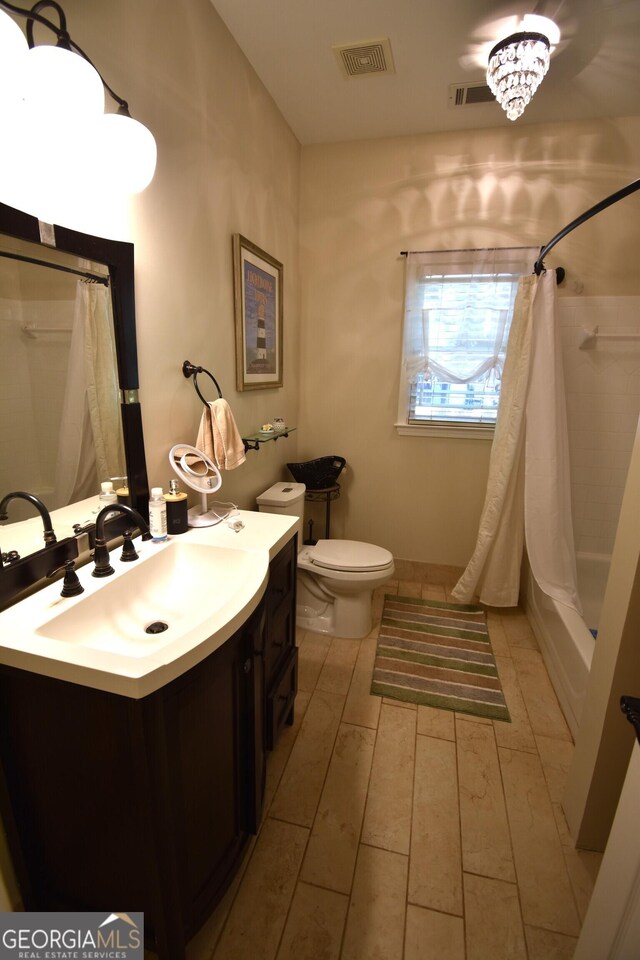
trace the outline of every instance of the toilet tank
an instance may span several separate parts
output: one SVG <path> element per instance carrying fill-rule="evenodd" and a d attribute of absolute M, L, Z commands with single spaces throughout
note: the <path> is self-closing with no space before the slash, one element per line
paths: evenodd
<path fill-rule="evenodd" d="M 259 511 L 297 517 L 296 530 L 298 534 L 298 550 L 303 544 L 304 497 L 306 488 L 304 484 L 293 482 L 278 482 L 265 491 L 256 498 Z"/>

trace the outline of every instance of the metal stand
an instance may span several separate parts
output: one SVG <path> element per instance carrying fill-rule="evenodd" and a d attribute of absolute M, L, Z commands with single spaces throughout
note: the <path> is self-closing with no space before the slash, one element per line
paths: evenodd
<path fill-rule="evenodd" d="M 305 500 L 309 502 L 325 502 L 325 539 L 330 539 L 330 505 L 332 501 L 338 499 L 340 495 L 340 485 L 337 483 L 329 487 L 316 490 L 307 490 L 305 493 Z"/>

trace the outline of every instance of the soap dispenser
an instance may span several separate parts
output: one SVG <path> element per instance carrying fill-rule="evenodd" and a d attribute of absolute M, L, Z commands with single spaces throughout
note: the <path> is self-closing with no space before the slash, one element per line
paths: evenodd
<path fill-rule="evenodd" d="M 170 479 L 170 493 L 164 495 L 167 507 L 167 532 L 172 535 L 185 533 L 188 529 L 188 509 L 187 494 L 179 490 L 178 481 L 175 479 Z"/>
<path fill-rule="evenodd" d="M 101 507 L 111 503 L 117 503 L 117 495 L 114 490 L 112 481 L 105 481 L 101 483 L 101 491 L 99 495 L 99 499 Z"/>
<path fill-rule="evenodd" d="M 118 502 L 118 498 L 116 493 L 114 490 L 112 481 L 105 481 L 101 483 L 101 491 L 98 497 L 98 509 L 100 510 L 104 507 Z M 110 514 L 107 514 L 105 519 L 109 519 L 115 515 L 115 511 Z"/>
<path fill-rule="evenodd" d="M 117 497 L 118 503 L 128 506 L 132 506 L 127 476 L 119 478 L 120 484 L 115 491 Z"/>

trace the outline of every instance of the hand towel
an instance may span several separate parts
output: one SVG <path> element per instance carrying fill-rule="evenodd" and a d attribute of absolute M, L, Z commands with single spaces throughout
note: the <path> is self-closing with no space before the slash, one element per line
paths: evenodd
<path fill-rule="evenodd" d="M 225 399 L 219 398 L 205 406 L 201 420 L 196 443 L 196 447 L 210 457 L 220 470 L 232 470 L 246 461 L 243 441 L 238 430 L 232 413 L 228 403 Z"/>

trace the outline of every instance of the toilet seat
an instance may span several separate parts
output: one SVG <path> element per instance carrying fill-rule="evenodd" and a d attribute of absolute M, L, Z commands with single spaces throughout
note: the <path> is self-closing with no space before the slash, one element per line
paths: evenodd
<path fill-rule="evenodd" d="M 319 540 L 316 545 L 307 550 L 305 559 L 315 566 L 328 571 L 338 571 L 348 573 L 362 573 L 383 570 L 389 567 L 393 562 L 393 555 L 384 548 L 374 545 L 357 541 L 347 540 Z"/>

